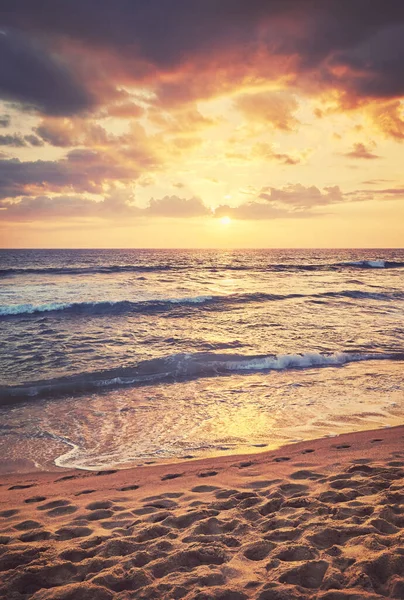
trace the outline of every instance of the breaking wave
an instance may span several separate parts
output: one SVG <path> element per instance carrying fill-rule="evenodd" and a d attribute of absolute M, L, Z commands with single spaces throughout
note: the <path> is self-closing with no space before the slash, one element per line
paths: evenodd
<path fill-rule="evenodd" d="M 321 353 L 311 352 L 299 354 L 261 355 L 257 356 L 234 354 L 219 354 L 206 352 L 200 353 L 176 354 L 143 361 L 136 365 L 101 371 L 80 373 L 75 375 L 52 379 L 26 383 L 15 386 L 0 386 L 0 404 L 8 404 L 19 401 L 77 395 L 125 386 L 136 386 L 165 381 L 172 382 L 237 373 L 267 372 L 291 369 L 305 369 L 325 367 L 341 367 L 349 363 L 374 360 L 404 360 L 404 353 L 353 353 L 347 352 Z"/>
<path fill-rule="evenodd" d="M 182 298 L 140 301 L 131 301 L 127 300 L 91 302 L 33 304 L 20 304 L 0 306 L 0 318 L 36 315 L 43 313 L 72 316 L 79 315 L 115 315 L 139 313 L 144 314 L 164 312 L 168 312 L 182 306 L 197 307 L 210 306 L 218 310 L 223 310 L 230 305 L 288 300 L 301 298 L 312 299 L 330 298 L 343 299 L 356 299 L 380 301 L 404 300 L 404 292 L 368 292 L 360 290 L 342 290 L 305 294 L 294 293 L 286 294 L 252 293 L 243 293 L 220 296 L 211 295 Z"/>
<path fill-rule="evenodd" d="M 404 262 L 400 261 L 390 261 L 379 259 L 368 260 L 334 263 L 300 264 L 298 263 L 278 263 L 268 264 L 261 267 L 248 265 L 224 264 L 217 267 L 206 266 L 192 267 L 195 269 L 203 271 L 215 271 L 219 270 L 242 271 L 264 271 L 268 272 L 293 271 L 315 271 L 340 270 L 357 268 L 368 269 L 383 269 L 404 268 Z M 18 275 L 60 275 L 64 276 L 102 274 L 129 273 L 141 272 L 139 273 L 170 271 L 185 271 L 189 270 L 189 265 L 115 265 L 83 267 L 58 267 L 36 268 L 8 268 L 0 269 L 0 277 L 6 277 Z"/>

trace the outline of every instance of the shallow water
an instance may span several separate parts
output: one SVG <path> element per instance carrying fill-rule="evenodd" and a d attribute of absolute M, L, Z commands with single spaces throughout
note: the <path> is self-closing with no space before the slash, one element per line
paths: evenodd
<path fill-rule="evenodd" d="M 59 466 L 87 468 L 122 467 L 144 461 L 171 460 L 181 456 L 253 451 L 290 441 L 397 424 L 403 417 L 404 250 L 274 251 L 107 251 L 0 251 L 0 376 L 0 449 L 5 461 L 33 460 L 39 468 L 47 468 L 55 460 Z"/>

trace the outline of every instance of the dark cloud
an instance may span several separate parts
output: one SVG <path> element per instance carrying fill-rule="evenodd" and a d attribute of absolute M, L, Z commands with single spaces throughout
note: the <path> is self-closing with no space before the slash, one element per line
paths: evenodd
<path fill-rule="evenodd" d="M 24 147 L 28 144 L 20 134 L 9 134 L 7 135 L 0 135 L 0 146 Z"/>
<path fill-rule="evenodd" d="M 94 102 L 90 94 L 63 61 L 54 55 L 39 44 L 14 31 L 0 31 L 0 98 L 15 102 L 30 110 L 38 110 L 46 114 L 61 115 L 68 115 L 77 113 L 92 107 Z"/>
<path fill-rule="evenodd" d="M 0 115 L 0 127 L 2 128 L 6 128 L 10 125 L 11 119 L 10 115 L 4 114 L 5 115 Z"/>
<path fill-rule="evenodd" d="M 26 141 L 33 146 L 37 147 L 45 145 L 44 144 L 44 142 L 36 136 L 32 134 L 30 134 L 25 136 L 24 137 L 25 142 Z"/>
<path fill-rule="evenodd" d="M 335 0 L 195 0 L 177 0 L 173 3 L 165 0 L 114 0 L 72 0 L 58 3 L 57 11 L 53 0 L 2 0 L 3 23 L 35 36 L 51 49 L 84 57 L 98 65 L 91 77 L 99 79 L 128 82 L 158 79 L 158 73 L 184 69 L 183 81 L 178 79 L 167 82 L 157 91 L 167 101 L 185 101 L 188 89 L 188 100 L 204 94 L 211 95 L 224 87 L 229 78 L 234 80 L 244 73 L 249 83 L 259 83 L 275 73 L 288 76 L 289 80 L 302 85 L 337 88 L 346 94 L 345 102 L 353 102 L 355 98 L 396 98 L 404 94 L 404 71 L 402 67 L 404 56 L 404 3 L 400 0 L 357 0 L 350 2 Z M 59 63 L 47 69 L 52 75 L 44 78 L 38 71 L 38 62 L 46 66 L 43 56 L 41 60 L 34 59 L 34 71 L 43 77 L 28 75 L 28 82 L 21 92 L 20 76 L 13 93 L 20 93 L 23 101 L 33 101 L 49 112 L 73 112 L 89 105 L 87 95 L 77 85 L 65 86 L 55 73 L 60 74 Z M 54 93 L 49 85 L 38 85 L 35 93 L 43 95 L 38 99 L 32 91 L 32 79 L 48 83 L 53 75 L 57 83 Z M 71 74 L 66 70 L 62 81 L 71 80 Z M 212 73 L 209 82 L 204 80 L 205 71 Z M 35 98 L 26 98 L 27 89 Z M 59 93 L 62 88 L 68 94 Z"/>
<path fill-rule="evenodd" d="M 38 138 L 34 135 L 27 135 L 23 136 L 20 134 L 10 134 L 6 135 L 0 135 L 0 146 L 21 147 L 25 147 L 29 145 L 34 146 L 42 146 L 43 142 Z"/>
<path fill-rule="evenodd" d="M 365 144 L 361 143 L 355 143 L 351 151 L 344 154 L 346 156 L 350 158 L 361 159 L 376 159 L 380 158 L 380 156 L 372 152 Z"/>

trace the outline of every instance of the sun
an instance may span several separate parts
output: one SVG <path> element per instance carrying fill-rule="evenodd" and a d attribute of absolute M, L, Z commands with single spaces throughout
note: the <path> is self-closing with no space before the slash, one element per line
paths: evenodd
<path fill-rule="evenodd" d="M 229 216 L 225 216 L 220 218 L 220 222 L 221 224 L 226 226 L 230 225 L 231 221 L 232 221 L 230 217 Z"/>

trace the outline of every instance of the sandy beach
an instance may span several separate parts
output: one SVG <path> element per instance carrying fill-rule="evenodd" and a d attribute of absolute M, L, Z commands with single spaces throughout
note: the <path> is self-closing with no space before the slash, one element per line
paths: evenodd
<path fill-rule="evenodd" d="M 231 456 L 122 470 L 97 472 L 57 470 L 4 476 L 0 489 L 1 536 L 0 541 L 0 596 L 9 600 L 31 598 L 38 600 L 180 599 L 191 600 L 300 600 L 316 598 L 327 600 L 354 600 L 404 597 L 404 427 L 393 427 L 284 446 L 278 450 L 249 456 Z"/>

